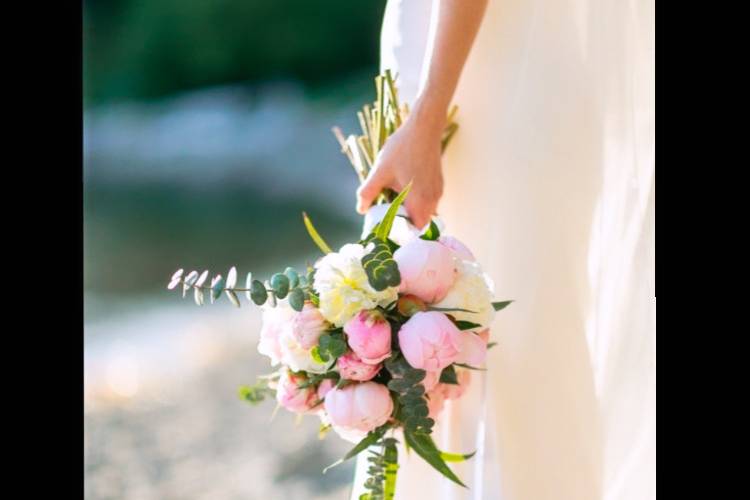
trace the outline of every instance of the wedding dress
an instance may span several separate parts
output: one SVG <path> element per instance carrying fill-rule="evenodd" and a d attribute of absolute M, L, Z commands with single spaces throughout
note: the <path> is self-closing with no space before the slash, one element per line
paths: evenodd
<path fill-rule="evenodd" d="M 401 453 L 395 500 L 497 499 L 502 500 L 647 500 L 655 497 L 655 369 L 654 200 L 654 0 L 491 0 L 455 94 L 460 128 L 444 157 L 445 193 L 439 208 L 448 232 L 466 242 L 495 283 L 497 299 L 516 299 L 511 306 L 497 314 L 490 339 L 499 342 L 489 353 L 486 372 L 474 372 L 468 395 L 447 405 L 436 426 L 435 439 L 442 450 L 464 453 L 479 450 L 472 460 L 451 466 L 470 488 L 456 487 L 413 454 Z M 431 0 L 389 0 L 386 10 L 381 39 L 381 66 L 397 73 L 402 100 L 412 102 L 417 94 L 433 7 Z M 359 460 L 352 498 L 359 498 L 366 462 Z"/>

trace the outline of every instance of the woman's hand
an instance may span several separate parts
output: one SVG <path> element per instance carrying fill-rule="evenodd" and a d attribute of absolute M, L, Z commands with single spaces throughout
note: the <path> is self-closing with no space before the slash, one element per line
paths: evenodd
<path fill-rule="evenodd" d="M 366 180 L 357 191 L 357 212 L 364 214 L 383 189 L 390 188 L 399 193 L 410 181 L 414 182 L 404 204 L 414 226 L 421 229 L 429 223 L 432 215 L 436 213 L 438 203 L 443 192 L 443 180 L 441 164 L 441 140 L 445 119 L 445 113 L 439 114 L 437 119 L 434 112 L 429 114 L 416 107 L 401 127 L 387 140 Z"/>

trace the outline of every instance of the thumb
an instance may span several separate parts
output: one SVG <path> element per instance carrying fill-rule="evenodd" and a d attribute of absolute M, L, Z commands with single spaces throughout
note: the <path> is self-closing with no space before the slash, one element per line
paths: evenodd
<path fill-rule="evenodd" d="M 387 169 L 380 167 L 372 170 L 367 178 L 357 191 L 357 211 L 361 214 L 365 214 L 375 199 L 387 185 L 389 181 Z"/>

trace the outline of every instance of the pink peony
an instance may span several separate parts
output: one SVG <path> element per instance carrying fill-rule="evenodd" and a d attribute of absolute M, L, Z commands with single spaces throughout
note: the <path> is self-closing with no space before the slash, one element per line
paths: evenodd
<path fill-rule="evenodd" d="M 465 330 L 460 332 L 460 353 L 456 359 L 456 362 L 474 367 L 479 367 L 484 364 L 487 353 L 487 340 L 483 336 L 472 331 Z"/>
<path fill-rule="evenodd" d="M 430 391 L 438 385 L 441 372 L 439 371 L 427 371 L 425 377 L 422 382 L 426 392 Z"/>
<path fill-rule="evenodd" d="M 391 355 L 391 326 L 381 313 L 376 310 L 370 311 L 361 311 L 347 322 L 343 328 L 348 338 L 348 345 L 359 357 L 364 363 L 376 365 Z"/>
<path fill-rule="evenodd" d="M 453 251 L 447 247 L 435 241 L 429 241 L 418 238 L 411 241 L 397 250 L 394 255 L 394 260 L 397 262 L 401 277 L 399 292 L 403 294 L 412 294 L 429 303 L 438 302 L 445 297 L 455 281 L 457 272 Z"/>
<path fill-rule="evenodd" d="M 317 395 L 320 400 L 324 400 L 327 394 L 335 385 L 334 381 L 330 379 L 325 379 L 319 383 L 317 391 Z"/>
<path fill-rule="evenodd" d="M 438 388 L 446 399 L 450 400 L 459 399 L 465 392 L 469 385 L 471 378 L 470 370 L 456 370 L 457 374 L 458 384 L 439 384 Z"/>
<path fill-rule="evenodd" d="M 334 428 L 339 427 L 345 430 L 352 430 L 368 432 L 382 425 L 387 422 L 393 410 L 393 404 L 389 391 L 386 386 L 373 382 L 354 383 L 339 389 L 334 389 L 327 393 L 324 404 L 329 419 Z"/>
<path fill-rule="evenodd" d="M 444 403 L 445 399 L 441 390 L 437 389 L 432 391 L 427 394 L 427 400 L 429 413 L 428 416 L 429 418 L 436 419 L 442 411 L 444 407 Z"/>
<path fill-rule="evenodd" d="M 398 337 L 401 350 L 408 363 L 414 368 L 423 369 L 429 372 L 438 372 L 455 361 L 459 354 L 461 346 L 460 340 L 461 332 L 445 314 L 435 311 L 417 312 L 400 329 Z"/>
<path fill-rule="evenodd" d="M 463 260 L 474 261 L 476 260 L 472 252 L 461 241 L 454 237 L 450 236 L 440 236 L 437 241 L 441 244 L 450 249 L 455 253 L 457 257 Z"/>
<path fill-rule="evenodd" d="M 278 381 L 276 397 L 278 403 L 287 410 L 297 413 L 305 413 L 311 410 L 318 400 L 316 392 L 312 386 L 301 388 L 298 386 L 307 379 L 303 377 L 295 375 L 288 371 L 284 371 Z"/>
<path fill-rule="evenodd" d="M 319 309 L 313 305 L 311 301 L 306 301 L 302 310 L 296 314 L 292 323 L 292 331 L 294 336 L 300 345 L 305 349 L 310 349 L 314 347 L 318 344 L 318 340 L 323 331 L 327 329 L 328 324 L 321 314 Z"/>
<path fill-rule="evenodd" d="M 362 361 L 357 354 L 353 352 L 350 352 L 338 358 L 337 365 L 341 377 L 348 380 L 361 381 L 367 381 L 373 378 L 379 371 L 381 367 L 380 363 L 377 365 L 368 364 Z"/>
<path fill-rule="evenodd" d="M 289 307 L 279 305 L 276 307 L 264 307 L 262 315 L 262 324 L 258 349 L 259 353 L 270 357 L 272 365 L 275 365 L 281 361 L 283 354 L 281 344 L 281 340 L 288 333 L 291 328 L 291 324 L 295 314 L 294 310 Z"/>

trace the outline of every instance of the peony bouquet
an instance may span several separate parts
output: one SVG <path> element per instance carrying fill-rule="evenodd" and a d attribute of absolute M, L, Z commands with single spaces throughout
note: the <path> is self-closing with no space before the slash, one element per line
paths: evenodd
<path fill-rule="evenodd" d="M 511 301 L 493 302 L 492 284 L 465 244 L 447 234 L 437 218 L 422 231 L 412 225 L 402 205 L 409 192 L 410 184 L 401 193 L 385 192 L 366 215 L 360 240 L 333 251 L 316 230 L 307 214 L 303 214 L 304 224 L 323 256 L 302 272 L 290 267 L 262 282 L 248 273 L 244 287 L 237 287 L 237 269 L 208 280 L 209 273 L 176 271 L 167 288 L 181 289 L 184 297 L 191 290 L 198 306 L 225 296 L 239 308 L 241 294 L 264 310 L 258 351 L 269 358 L 276 371 L 259 378 L 256 384 L 239 388 L 241 397 L 254 404 L 272 396 L 285 409 L 298 414 L 315 415 L 321 419 L 321 436 L 331 429 L 356 446 L 332 467 L 368 449 L 370 455 L 365 500 L 393 498 L 398 467 L 398 439 L 451 481 L 464 485 L 446 463 L 465 460 L 473 454 L 448 453 L 438 449 L 430 435 L 445 400 L 460 398 L 470 380 L 471 370 L 483 369 L 489 342 L 489 327 L 496 311 L 506 307 Z M 337 128 L 333 131 L 362 181 L 366 178 L 382 145 L 407 116 L 408 107 L 399 106 L 394 81 L 388 72 L 376 78 L 377 100 L 359 113 L 363 135 L 345 138 Z M 450 113 L 444 139 L 444 147 L 457 128 Z"/>

